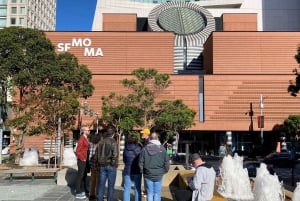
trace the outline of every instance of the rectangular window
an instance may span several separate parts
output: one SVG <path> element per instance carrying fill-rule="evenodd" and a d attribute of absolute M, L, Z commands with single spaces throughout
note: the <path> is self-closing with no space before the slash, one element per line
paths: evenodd
<path fill-rule="evenodd" d="M 26 0 L 21 0 L 18 2 L 22 3 L 25 3 Z"/>
<path fill-rule="evenodd" d="M 11 14 L 17 14 L 17 7 L 11 7 Z"/>
<path fill-rule="evenodd" d="M 0 26 L 1 28 L 6 27 L 6 18 L 0 18 Z"/>
<path fill-rule="evenodd" d="M 25 7 L 20 7 L 20 14 L 25 14 Z"/>
<path fill-rule="evenodd" d="M 11 3 L 17 3 L 17 0 L 11 0 Z"/>
<path fill-rule="evenodd" d="M 11 18 L 10 20 L 10 24 L 13 25 L 17 24 L 16 23 L 16 18 Z"/>
<path fill-rule="evenodd" d="M 6 16 L 7 14 L 7 8 L 5 7 L 0 7 L 0 16 Z"/>
<path fill-rule="evenodd" d="M 25 19 L 23 18 L 19 18 L 19 25 L 25 25 Z"/>
<path fill-rule="evenodd" d="M 0 0 L 0 4 L 7 4 L 7 0 Z"/>

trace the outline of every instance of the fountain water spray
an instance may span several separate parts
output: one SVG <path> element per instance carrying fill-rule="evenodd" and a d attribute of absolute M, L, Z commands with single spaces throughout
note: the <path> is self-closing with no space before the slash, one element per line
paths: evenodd
<path fill-rule="evenodd" d="M 254 186 L 253 190 L 254 198 L 255 201 L 284 201 L 285 199 L 285 195 L 284 195 L 281 181 L 280 183 L 277 174 L 271 175 L 269 172 L 266 165 L 267 164 L 261 163 L 259 168 L 257 168 L 257 175 L 255 179 L 254 180 Z"/>
<path fill-rule="evenodd" d="M 23 166 L 31 166 L 38 165 L 38 152 L 36 148 L 26 148 L 24 152 L 23 156 L 20 160 L 20 165 Z"/>
<path fill-rule="evenodd" d="M 73 148 L 64 148 L 63 159 L 63 164 L 67 166 L 73 166 L 77 164 L 77 159 L 75 154 Z"/>
<path fill-rule="evenodd" d="M 228 200 L 233 201 L 252 201 L 254 197 L 252 191 L 249 177 L 248 176 L 248 172 L 246 168 L 244 170 L 243 165 L 243 157 L 239 157 L 236 153 L 233 158 L 229 155 L 224 157 L 222 161 L 220 169 L 221 183 L 218 187 L 217 191 L 224 197 Z"/>
<path fill-rule="evenodd" d="M 297 182 L 296 187 L 293 193 L 292 201 L 300 201 L 300 182 Z"/>

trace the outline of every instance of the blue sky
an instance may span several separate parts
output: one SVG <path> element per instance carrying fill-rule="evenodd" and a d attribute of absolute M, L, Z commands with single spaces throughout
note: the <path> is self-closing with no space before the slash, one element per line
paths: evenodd
<path fill-rule="evenodd" d="M 57 0 L 57 5 L 56 26 L 56 31 L 91 31 L 93 20 L 96 4 L 97 0 Z"/>

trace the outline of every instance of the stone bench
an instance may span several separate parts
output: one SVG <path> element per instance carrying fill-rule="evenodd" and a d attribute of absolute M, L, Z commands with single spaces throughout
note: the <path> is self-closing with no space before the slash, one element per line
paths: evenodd
<path fill-rule="evenodd" d="M 31 178 L 33 182 L 35 179 L 35 174 L 38 173 L 51 173 L 53 174 L 53 178 L 56 184 L 57 180 L 57 172 L 61 169 L 57 168 L 31 168 L 29 169 L 11 169 L 3 170 L 2 173 L 11 175 L 10 176 L 10 180 L 11 182 L 16 174 L 26 176 L 29 174 L 31 174 Z"/>

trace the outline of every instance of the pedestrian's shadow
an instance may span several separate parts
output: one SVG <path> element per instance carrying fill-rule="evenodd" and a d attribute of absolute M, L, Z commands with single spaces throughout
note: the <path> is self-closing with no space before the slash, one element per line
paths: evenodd
<path fill-rule="evenodd" d="M 122 201 L 123 199 L 123 190 L 121 189 L 115 189 L 114 194 L 114 201 Z M 172 201 L 175 199 L 168 198 L 162 194 L 161 201 Z M 134 194 L 132 190 L 131 195 L 131 200 L 134 200 Z M 146 197 L 142 197 L 142 201 L 147 201 L 147 198 Z"/>

